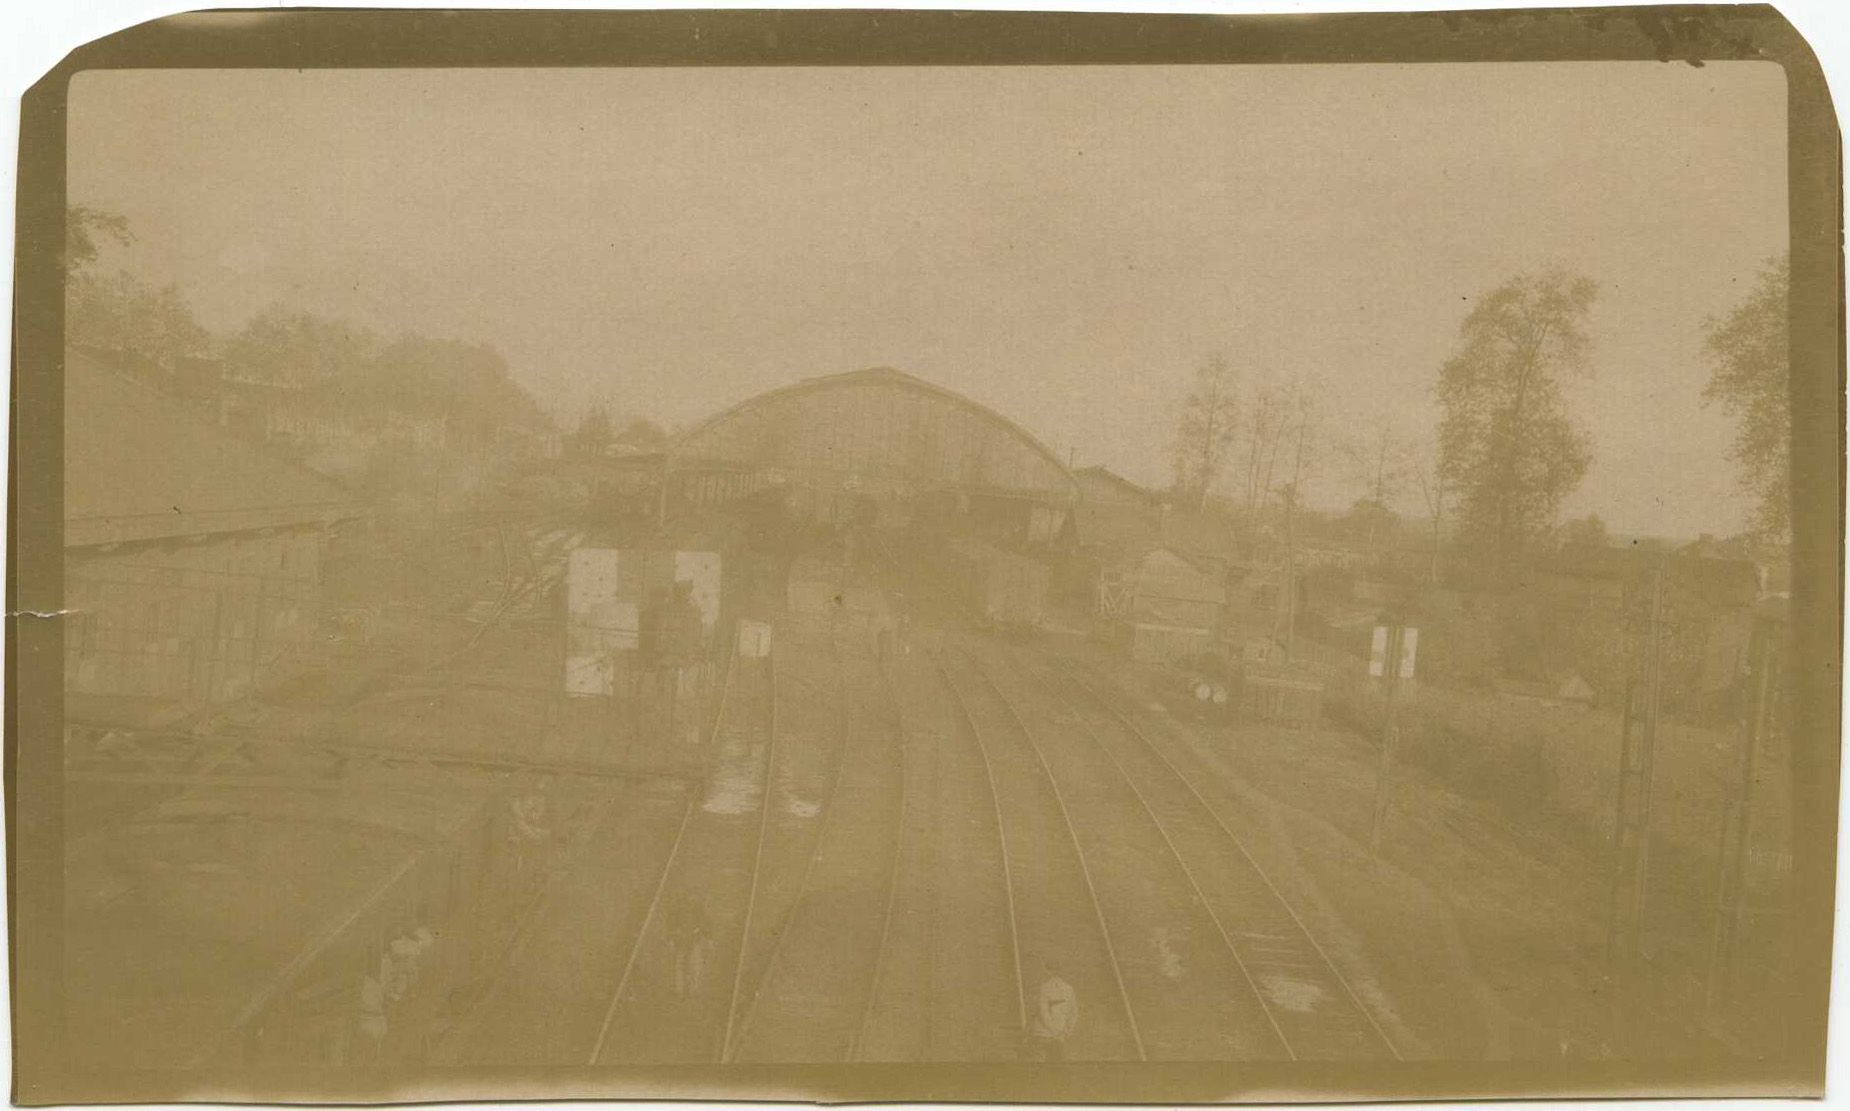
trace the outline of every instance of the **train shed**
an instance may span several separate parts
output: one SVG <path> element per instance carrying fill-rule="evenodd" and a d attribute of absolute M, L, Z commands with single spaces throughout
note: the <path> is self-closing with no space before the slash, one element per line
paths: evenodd
<path fill-rule="evenodd" d="M 780 487 L 787 507 L 795 516 L 822 524 L 900 524 L 917 519 L 963 519 L 996 540 L 1027 546 L 1052 546 L 1072 537 L 1080 487 L 1071 471 L 1046 445 L 1012 420 L 967 397 L 891 368 L 881 367 L 806 379 L 747 399 L 681 432 L 663 455 L 662 514 Z"/>

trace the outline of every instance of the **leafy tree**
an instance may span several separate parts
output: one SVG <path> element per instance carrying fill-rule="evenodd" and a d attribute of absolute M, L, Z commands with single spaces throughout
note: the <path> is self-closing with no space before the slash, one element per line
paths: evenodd
<path fill-rule="evenodd" d="M 111 240 L 122 247 L 133 243 L 134 237 L 125 217 L 89 205 L 77 204 L 67 208 L 65 263 L 68 278 L 76 278 L 99 259 L 99 240 Z"/>
<path fill-rule="evenodd" d="M 581 418 L 578 428 L 572 438 L 572 445 L 575 451 L 581 455 L 594 456 L 604 454 L 614 441 L 613 424 L 608 411 L 600 404 L 594 404 Z"/>
<path fill-rule="evenodd" d="M 1350 536 L 1362 538 L 1365 557 L 1372 562 L 1375 553 L 1377 541 L 1384 536 L 1393 536 L 1399 529 L 1401 520 L 1398 514 L 1390 507 L 1372 496 L 1365 496 L 1355 500 L 1345 516 L 1344 525 Z"/>
<path fill-rule="evenodd" d="M 1569 521 L 1561 528 L 1561 542 L 1566 546 L 1580 546 L 1603 547 L 1610 543 L 1610 537 L 1603 519 L 1596 514 L 1590 514 Z"/>
<path fill-rule="evenodd" d="M 180 358 L 203 355 L 211 347 L 211 339 L 175 286 L 157 287 L 119 268 L 103 275 L 94 271 L 105 241 L 128 247 L 135 239 L 125 217 L 82 204 L 67 208 L 65 253 L 66 267 L 66 337 L 69 342 L 125 356 L 132 362 L 170 370 Z"/>
<path fill-rule="evenodd" d="M 1790 526 L 1790 432 L 1787 303 L 1790 280 L 1789 255 L 1771 260 L 1763 269 L 1756 289 L 1725 318 L 1709 320 L 1705 329 L 1705 353 L 1712 373 L 1703 393 L 1706 401 L 1719 403 L 1738 424 L 1731 455 L 1739 467 L 1738 486 L 1757 501 L 1750 520 L 1750 530 L 1762 541 L 1777 543 L 1788 537 Z"/>
<path fill-rule="evenodd" d="M 369 369 L 383 400 L 403 410 L 441 416 L 484 432 L 495 427 L 544 427 L 549 423 L 530 394 L 510 377 L 506 359 L 491 345 L 405 333 L 383 347 Z"/>
<path fill-rule="evenodd" d="M 1235 373 L 1226 357 L 1216 352 L 1197 371 L 1193 390 L 1184 401 L 1177 428 L 1174 450 L 1175 483 L 1178 494 L 1193 501 L 1198 512 L 1204 508 L 1209 491 L 1219 477 L 1238 428 L 1239 403 Z"/>
<path fill-rule="evenodd" d="M 169 370 L 182 358 L 202 356 L 210 349 L 212 339 L 173 284 L 157 288 L 123 270 L 104 275 L 85 274 L 67 287 L 66 332 L 69 342 L 127 356 L 130 360 Z"/>
<path fill-rule="evenodd" d="M 370 330 L 339 320 L 328 319 L 273 303 L 258 313 L 224 344 L 224 359 L 237 373 L 270 382 L 298 387 L 316 385 L 336 387 L 344 391 L 364 389 L 366 377 L 381 353 L 382 341 Z"/>
<path fill-rule="evenodd" d="M 1456 491 L 1459 531 L 1506 576 L 1516 569 L 1525 551 L 1550 530 L 1562 499 L 1581 482 L 1591 461 L 1588 437 L 1568 415 L 1564 386 L 1570 377 L 1588 372 L 1586 320 L 1598 293 L 1593 281 L 1553 270 L 1517 276 L 1484 297 L 1463 322 L 1458 350 L 1441 368 L 1436 391 L 1442 410 L 1439 466 L 1448 489 Z"/>
<path fill-rule="evenodd" d="M 614 443 L 621 447 L 640 452 L 657 451 L 666 446 L 669 438 L 667 433 L 657 424 L 645 417 L 634 417 L 626 423 L 614 438 Z"/>

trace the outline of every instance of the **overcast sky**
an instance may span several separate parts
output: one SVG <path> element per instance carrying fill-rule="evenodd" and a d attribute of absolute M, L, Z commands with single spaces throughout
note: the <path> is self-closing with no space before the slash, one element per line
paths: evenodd
<path fill-rule="evenodd" d="M 1321 374 L 1342 430 L 1387 418 L 1411 437 L 1431 435 L 1431 385 L 1473 300 L 1516 272 L 1556 262 L 1600 282 L 1592 376 L 1570 394 L 1595 443 L 1595 465 L 1568 511 L 1597 511 L 1620 532 L 1734 532 L 1746 512 L 1725 453 L 1731 426 L 1702 402 L 1701 323 L 1745 297 L 1763 261 L 1787 248 L 1784 73 L 1773 64 L 1721 62 L 1698 68 L 1654 63 L 1390 66 L 409 71 L 122 71 L 79 75 L 70 97 L 70 198 L 126 214 L 139 241 L 106 260 L 181 286 L 208 327 L 230 331 L 273 300 L 373 325 L 494 343 L 545 407 L 570 420 L 593 398 L 675 424 L 798 377 L 887 364 L 966 393 L 1020 421 L 1061 453 L 1161 483 L 1177 407 L 1195 365 L 1219 349 L 1245 374 Z M 1332 457 L 1311 495 L 1325 505 L 1346 502 L 1357 488 Z"/>

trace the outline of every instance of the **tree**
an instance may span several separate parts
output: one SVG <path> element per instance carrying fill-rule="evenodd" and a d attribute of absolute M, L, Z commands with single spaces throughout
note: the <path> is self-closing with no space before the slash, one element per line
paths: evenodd
<path fill-rule="evenodd" d="M 1283 428 L 1288 400 L 1274 383 L 1261 380 L 1253 383 L 1250 411 L 1245 487 L 1245 507 L 1248 518 L 1256 513 L 1270 487 L 1270 463 Z"/>
<path fill-rule="evenodd" d="M 85 273 L 67 287 L 66 312 L 66 335 L 72 343 L 124 355 L 157 368 L 171 370 L 181 358 L 203 356 L 210 348 L 212 339 L 173 284 L 158 288 L 120 269 L 104 276 Z"/>
<path fill-rule="evenodd" d="M 374 377 L 383 342 L 368 329 L 273 303 L 260 311 L 224 343 L 224 358 L 239 374 L 278 384 L 299 387 L 332 385 L 359 403 L 377 402 Z"/>
<path fill-rule="evenodd" d="M 589 456 L 605 455 L 614 438 L 612 419 L 607 410 L 600 404 L 594 404 L 582 415 L 578 428 L 572 438 L 572 446 L 578 454 Z"/>
<path fill-rule="evenodd" d="M 1294 383 L 1294 441 L 1291 459 L 1291 475 L 1280 488 L 1287 540 L 1287 596 L 1285 651 L 1288 660 L 1294 648 L 1297 617 L 1296 529 L 1298 513 L 1304 501 L 1309 481 L 1318 461 L 1317 452 L 1322 434 L 1322 412 L 1319 400 L 1322 391 L 1318 382 Z"/>
<path fill-rule="evenodd" d="M 67 208 L 65 260 L 67 280 L 76 279 L 99 259 L 99 240 L 107 239 L 122 247 L 133 243 L 134 237 L 125 217 L 87 205 L 79 204 Z"/>
<path fill-rule="evenodd" d="M 1448 492 L 1444 473 L 1435 455 L 1423 451 L 1414 468 L 1414 474 L 1427 510 L 1432 536 L 1429 581 L 1436 584 L 1438 580 L 1445 513 L 1448 502 Z"/>
<path fill-rule="evenodd" d="M 1197 369 L 1194 389 L 1185 400 L 1178 423 L 1174 451 L 1175 484 L 1178 494 L 1193 501 L 1198 511 L 1205 507 L 1207 495 L 1219 477 L 1238 428 L 1239 404 L 1235 373 L 1225 356 L 1215 352 Z"/>
<path fill-rule="evenodd" d="M 1789 256 L 1781 256 L 1766 263 L 1755 290 L 1725 318 L 1708 320 L 1705 329 L 1705 354 L 1712 374 L 1704 390 L 1705 401 L 1721 404 L 1738 425 L 1730 455 L 1739 468 L 1738 487 L 1757 501 L 1748 526 L 1758 540 L 1782 543 L 1790 530 L 1790 432 L 1787 304 L 1790 281 Z"/>
<path fill-rule="evenodd" d="M 1391 506 L 1409 469 L 1406 457 L 1406 446 L 1394 425 L 1384 417 L 1371 421 L 1362 437 L 1344 442 L 1340 448 L 1368 492 L 1354 504 L 1352 514 L 1365 533 L 1365 555 L 1372 561 L 1381 526 L 1394 524 L 1396 519 Z"/>
<path fill-rule="evenodd" d="M 659 451 L 668 443 L 668 434 L 652 420 L 641 416 L 631 418 L 615 436 L 613 442 L 618 446 L 638 452 Z"/>
<path fill-rule="evenodd" d="M 65 229 L 66 295 L 66 338 L 72 343 L 129 356 L 132 361 L 170 371 L 178 359 L 205 354 L 212 340 L 175 286 L 156 287 L 120 268 L 100 275 L 95 270 L 104 241 L 128 247 L 135 239 L 125 217 L 82 204 L 68 207 Z"/>
<path fill-rule="evenodd" d="M 1580 546 L 1603 547 L 1611 543 L 1606 525 L 1598 515 L 1590 513 L 1585 516 L 1566 522 L 1561 531 L 1561 540 L 1564 546 Z"/>
<path fill-rule="evenodd" d="M 1598 295 L 1593 281 L 1551 270 L 1517 276 L 1485 296 L 1463 321 L 1458 351 L 1441 367 L 1436 392 L 1442 409 L 1439 467 L 1448 488 L 1456 491 L 1460 531 L 1505 577 L 1517 570 L 1524 552 L 1551 529 L 1561 501 L 1583 480 L 1591 460 L 1589 439 L 1568 414 L 1564 386 L 1569 378 L 1589 371 L 1586 319 Z"/>
<path fill-rule="evenodd" d="M 1376 541 L 1384 535 L 1391 535 L 1399 528 L 1401 520 L 1398 514 L 1388 505 L 1372 496 L 1364 496 L 1353 501 L 1344 518 L 1344 526 L 1352 536 L 1359 535 L 1363 541 L 1365 561 L 1373 563 Z"/>

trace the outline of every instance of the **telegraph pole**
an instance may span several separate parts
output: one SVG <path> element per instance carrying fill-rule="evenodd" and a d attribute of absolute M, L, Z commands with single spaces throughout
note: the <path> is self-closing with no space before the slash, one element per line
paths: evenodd
<path fill-rule="evenodd" d="M 1417 642 L 1417 629 L 1408 628 L 1398 616 L 1384 615 L 1374 634 L 1374 646 L 1369 666 L 1370 675 L 1381 677 L 1383 685 L 1384 709 L 1370 849 L 1379 855 L 1390 798 L 1393 757 L 1398 743 L 1397 698 L 1400 678 L 1411 676 L 1414 649 Z"/>
<path fill-rule="evenodd" d="M 1642 925 L 1647 900 L 1657 717 L 1662 688 L 1662 664 L 1669 553 L 1664 554 L 1647 575 L 1637 662 L 1628 689 L 1622 728 L 1614 825 L 1615 858 L 1612 873 L 1606 947 L 1606 981 L 1611 1009 L 1611 1043 L 1622 1046 L 1630 1035 L 1630 1009 L 1639 986 Z"/>

